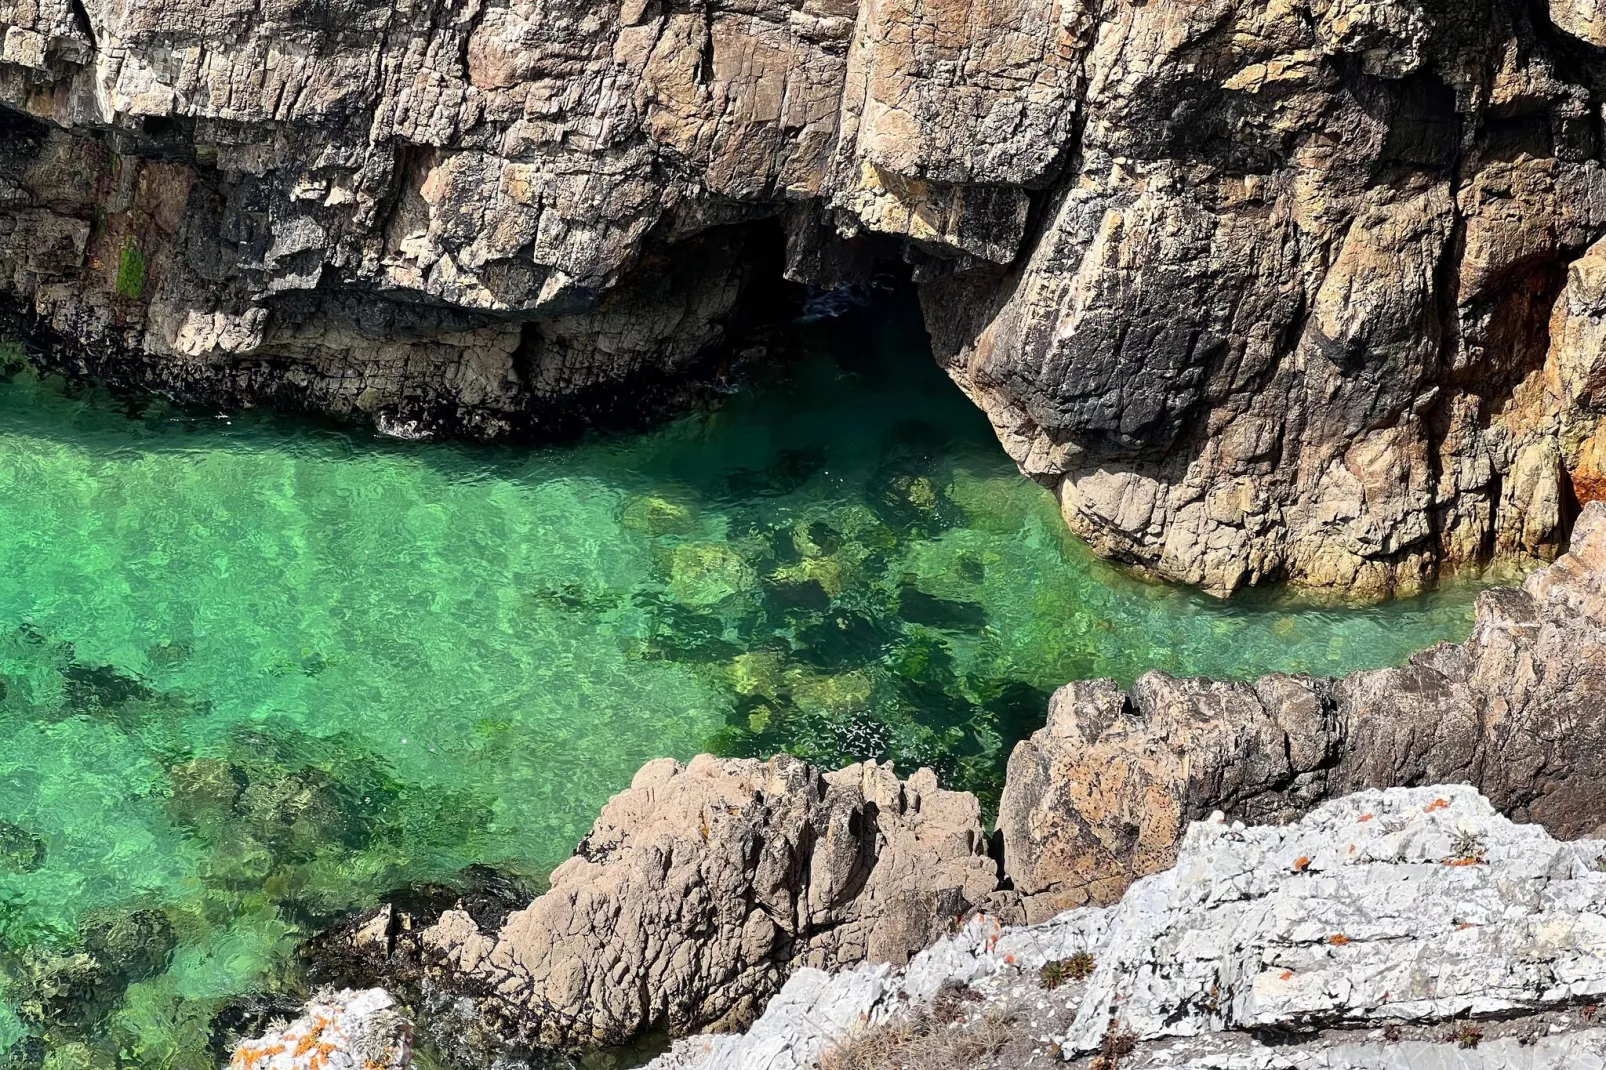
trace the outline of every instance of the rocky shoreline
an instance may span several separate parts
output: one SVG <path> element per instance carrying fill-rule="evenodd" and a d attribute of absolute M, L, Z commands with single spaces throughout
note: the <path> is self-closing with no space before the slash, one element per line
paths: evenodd
<path fill-rule="evenodd" d="M 1290 825 L 1249 827 L 1216 816 L 1189 828 L 1174 867 L 1136 882 L 1116 906 L 1076 909 L 1031 926 L 1011 927 L 981 916 L 901 968 L 867 965 L 837 975 L 800 971 L 746 1035 L 689 1037 L 650 1070 L 803 1070 L 807 1068 L 1007 1068 L 1052 1066 L 1266 1070 L 1270 1068 L 1587 1067 L 1606 1055 L 1606 1032 L 1594 1023 L 1596 1003 L 1606 989 L 1606 840 L 1556 841 L 1538 827 L 1513 825 L 1468 786 L 1437 786 L 1362 791 L 1322 805 Z"/>
<path fill-rule="evenodd" d="M 282 406 L 368 421 L 392 434 L 545 435 L 653 404 L 742 344 L 789 284 L 828 289 L 891 269 L 916 282 L 937 358 L 989 418 L 1020 469 L 1057 492 L 1068 523 L 1101 553 L 1218 593 L 1276 580 L 1377 594 L 1420 588 L 1448 564 L 1558 553 L 1579 506 L 1606 493 L 1605 174 L 1599 118 L 1606 94 L 1600 18 L 1576 0 L 1212 0 L 1006 0 L 980 8 L 958 1 L 494 0 L 205 5 L 51 0 L 0 8 L 0 299 L 49 365 L 212 404 Z"/>
<path fill-rule="evenodd" d="M 392 904 L 339 928 L 316 947 L 327 978 L 354 985 L 386 983 L 427 1013 L 420 1028 L 469 1057 L 532 1057 L 541 1051 L 618 1044 L 653 1029 L 680 1035 L 758 1024 L 828 998 L 819 977 L 879 978 L 872 986 L 846 980 L 852 999 L 884 1000 L 899 969 L 978 938 L 977 914 L 1034 946 L 1101 939 L 1105 922 L 1161 902 L 1193 902 L 1193 892 L 1156 890 L 1220 868 L 1209 851 L 1261 840 L 1288 854 L 1295 836 L 1311 837 L 1311 849 L 1278 870 L 1297 877 L 1346 872 L 1334 848 L 1333 815 L 1392 807 L 1430 831 L 1399 838 L 1398 820 L 1353 819 L 1408 854 L 1473 827 L 1462 856 L 1482 866 L 1491 844 L 1528 844 L 1512 856 L 1514 879 L 1561 879 L 1521 851 L 1549 851 L 1591 888 L 1600 884 L 1578 836 L 1600 835 L 1606 702 L 1606 502 L 1582 511 L 1570 552 L 1517 589 L 1485 592 L 1468 642 L 1427 651 L 1406 667 L 1327 681 L 1275 676 L 1247 685 L 1146 677 L 1128 695 L 1108 684 L 1070 684 L 1056 696 L 1048 726 L 1016 748 L 995 836 L 986 834 L 974 796 L 942 790 L 928 770 L 901 781 L 888 766 L 865 764 L 823 774 L 792 758 L 650 762 L 611 803 L 542 896 L 508 913 L 458 904 L 428 918 Z M 1136 964 L 1097 974 L 1088 989 L 1104 1002 L 1053 1043 L 1070 1055 L 1096 1047 L 1110 1007 L 1139 1025 L 1137 997 L 1160 999 L 1151 983 L 1129 990 Z M 1441 871 L 1416 858 L 1399 879 L 1452 905 L 1463 891 L 1493 926 L 1500 913 L 1477 899 L 1476 877 L 1510 893 L 1496 870 L 1477 868 L 1465 888 L 1434 890 Z M 1588 985 L 1510 1008 L 1474 983 L 1454 1010 L 1427 1015 L 1537 1013 L 1593 995 Z M 1390 936 L 1380 933 L 1379 964 L 1312 984 L 1309 998 L 1349 990 L 1378 971 L 1412 968 L 1387 958 Z M 1138 1035 L 1151 1039 L 1200 1010 L 1196 994 L 1148 1014 Z M 1254 972 L 1216 962 L 1208 948 L 1198 952 L 1200 985 L 1246 984 Z M 1305 1009 L 1293 1013 L 1301 1028 L 1356 1028 L 1358 1022 Z M 1534 956 L 1496 944 L 1478 952 L 1514 970 Z M 1589 979 L 1606 992 L 1606 954 L 1595 949 Z M 1586 929 L 1600 920 L 1599 905 L 1575 910 Z M 1267 999 L 1258 980 L 1234 1005 Z M 1200 1019 L 1196 1033 L 1226 1028 L 1224 1019 Z M 1244 1029 L 1282 1027 L 1248 1015 Z M 1101 943 L 1101 962 L 1125 961 Z M 1566 970 L 1539 970 L 1560 985 Z M 1537 888 L 1523 902 L 1549 901 Z"/>

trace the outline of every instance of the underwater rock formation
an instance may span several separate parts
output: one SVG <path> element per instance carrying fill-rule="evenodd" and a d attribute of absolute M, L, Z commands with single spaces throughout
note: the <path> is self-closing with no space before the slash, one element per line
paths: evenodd
<path fill-rule="evenodd" d="M 1503 812 L 1570 839 L 1606 827 L 1606 503 L 1593 503 L 1578 519 L 1570 554 L 1530 577 L 1521 589 L 1493 589 L 1480 596 L 1472 637 L 1464 644 L 1433 647 L 1402 668 L 1355 673 L 1335 681 L 1276 675 L 1250 683 L 1185 680 L 1150 673 L 1126 693 L 1111 681 L 1078 682 L 1060 689 L 1051 703 L 1048 725 L 1015 747 L 998 816 L 1008 873 L 1034 921 L 1075 905 L 1113 902 L 1133 879 L 1169 866 L 1188 824 L 1219 808 L 1253 823 L 1287 822 L 1322 799 L 1365 788 L 1432 782 L 1470 782 Z"/>
<path fill-rule="evenodd" d="M 321 954 L 367 961 L 389 979 L 412 974 L 434 991 L 467 996 L 474 1002 L 474 1027 L 492 1050 L 618 1043 L 653 1027 L 678 1032 L 750 1021 L 797 966 L 832 968 L 864 961 L 901 963 L 977 908 L 1013 916 L 1013 897 L 1001 895 L 974 796 L 941 790 L 928 770 L 900 782 L 887 765 L 863 764 L 824 774 L 786 755 L 764 762 L 702 756 L 685 765 L 666 759 L 646 764 L 628 789 L 612 799 L 574 856 L 552 874 L 550 891 L 484 930 L 469 910 L 448 909 L 429 927 L 400 932 L 388 909 L 349 927 Z"/>
<path fill-rule="evenodd" d="M 1512 824 L 1468 786 L 1442 786 L 1364 791 L 1326 804 L 1289 826 L 1248 828 L 1216 819 L 1191 825 L 1174 867 L 1133 884 L 1117 907 L 1085 907 L 1033 925 L 1000 928 L 993 919 L 978 919 L 899 969 L 866 966 L 836 974 L 800 971 L 746 1035 L 686 1037 L 652 1070 L 804 1070 L 835 1054 L 838 1066 L 894 1067 L 931 1034 L 978 1068 L 1046 1067 L 1117 1052 L 1103 1067 L 1285 1068 L 1528 1067 L 1547 1070 L 1599 1065 L 1606 1048 L 1606 1030 L 1591 1026 L 1597 1001 L 1606 988 L 1606 876 L 1602 840 L 1558 842 L 1537 826 Z"/>
<path fill-rule="evenodd" d="M 1606 97 L 1600 13 L 1580 0 L 1288 0 L 1005 0 L 980 6 L 948 0 L 694 0 L 564 0 L 246 5 L 48 0 L 0 6 L 0 291 L 16 325 L 51 343 L 40 359 L 108 379 L 227 404 L 268 404 L 365 417 L 397 435 L 442 430 L 488 437 L 571 428 L 602 409 L 636 406 L 738 342 L 779 276 L 823 287 L 863 278 L 877 259 L 905 259 L 919 282 L 939 360 L 990 417 L 1021 468 L 1058 492 L 1068 522 L 1104 553 L 1218 592 L 1275 578 L 1376 591 L 1412 588 L 1449 562 L 1556 553 L 1579 503 L 1606 494 L 1606 388 L 1599 344 L 1606 298 L 1606 184 L 1598 117 Z"/>

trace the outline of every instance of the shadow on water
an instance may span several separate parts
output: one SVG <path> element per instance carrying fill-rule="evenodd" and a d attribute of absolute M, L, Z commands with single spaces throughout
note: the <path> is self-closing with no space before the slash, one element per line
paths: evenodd
<path fill-rule="evenodd" d="M 829 766 L 867 758 L 935 768 L 946 783 L 995 800 L 1010 747 L 1042 723 L 1048 694 L 1068 679 L 1162 671 L 1246 678 L 1277 669 L 1327 674 L 1403 661 L 1416 648 L 1466 632 L 1474 587 L 1366 609 L 1311 608 L 1277 597 L 1229 605 L 1130 577 L 1093 559 L 1064 529 L 1049 495 L 1014 472 L 984 420 L 933 364 L 913 303 L 902 299 L 799 326 L 796 360 L 757 369 L 750 387 L 645 434 L 593 436 L 560 450 L 399 443 L 251 412 L 226 418 L 122 400 L 18 370 L 0 388 L 0 1065 L 213 1066 L 233 1027 L 252 1028 L 302 994 L 293 950 L 310 932 L 392 888 L 457 881 L 475 864 L 538 878 L 570 852 L 604 800 L 651 757 L 792 752 Z"/>

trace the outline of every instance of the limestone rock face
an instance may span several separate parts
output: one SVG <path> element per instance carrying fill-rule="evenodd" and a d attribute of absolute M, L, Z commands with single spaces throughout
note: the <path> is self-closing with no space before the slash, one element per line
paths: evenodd
<path fill-rule="evenodd" d="M 392 997 L 382 989 L 324 991 L 305 1006 L 303 1015 L 283 1028 L 237 1046 L 228 1070 L 406 1070 L 412 1055 L 412 1028 L 407 1018 L 398 1010 Z"/>
<path fill-rule="evenodd" d="M 981 907 L 1009 914 L 1014 900 L 998 892 L 998 864 L 988 856 L 975 797 L 941 790 L 928 770 L 901 782 L 887 766 L 859 765 L 823 775 L 797 759 L 723 760 L 703 756 L 684 766 L 666 759 L 643 766 L 629 789 L 612 798 L 574 857 L 553 872 L 550 889 L 492 931 L 483 931 L 467 910 L 449 910 L 432 926 L 406 939 L 404 951 L 421 959 L 432 988 L 466 995 L 475 1002 L 479 1027 L 515 1049 L 617 1043 L 655 1026 L 676 1032 L 751 1019 L 795 967 L 905 962 L 956 920 Z"/>
<path fill-rule="evenodd" d="M 820 250 L 861 232 L 911 240 L 944 256 L 1010 262 L 1024 234 L 1028 184 L 1046 183 L 1063 151 L 1074 115 L 1076 15 L 1030 0 L 989 5 L 701 0 L 680 8 L 650 0 L 476 0 L 472 3 L 353 1 L 335 12 L 294 0 L 262 8 L 155 0 L 0 4 L 0 290 L 24 327 L 57 340 L 56 362 L 112 379 L 235 404 L 264 402 L 366 417 L 402 435 L 438 427 L 485 437 L 560 423 L 625 385 L 670 380 L 739 333 L 755 272 L 778 279 L 788 231 L 794 275 L 822 279 L 851 257 Z"/>
<path fill-rule="evenodd" d="M 647 1070 L 811 1070 L 828 1054 L 868 1023 L 879 1025 L 894 1022 L 959 990 L 969 996 L 950 1005 L 948 1027 L 964 1027 L 964 1018 L 1032 1013 L 1041 1020 L 1078 1006 L 1084 985 L 1071 981 L 1046 994 L 1036 976 L 1045 964 L 1100 950 L 1108 940 L 1109 908 L 1084 908 L 1032 926 L 1002 926 L 996 917 L 978 916 L 916 956 L 904 968 L 867 964 L 834 973 L 805 968 L 793 976 L 746 1033 L 693 1036 L 676 1041 L 671 1050 L 648 1065 Z M 991 1064 L 1016 1070 L 1025 1065 L 1016 1051 Z M 1059 1058 L 1031 1060 L 1030 1065 L 1045 1066 Z M 1054 1007 L 1045 1014 L 1045 1001 Z"/>
<path fill-rule="evenodd" d="M 1112 903 L 1133 879 L 1169 866 L 1188 823 L 1219 809 L 1256 824 L 1289 821 L 1323 799 L 1362 788 L 1431 782 L 1475 784 L 1501 811 L 1568 837 L 1592 833 L 1606 816 L 1606 503 L 1594 503 L 1578 519 L 1571 552 L 1515 589 L 1492 589 L 1480 598 L 1472 637 L 1464 644 L 1427 650 L 1403 668 L 1356 673 L 1337 681 L 1273 675 L 1250 684 L 1180 679 L 1150 673 L 1127 693 L 1109 680 L 1068 684 L 1052 700 L 1048 724 L 1012 753 L 1000 810 L 1007 871 L 1034 920 L 1083 903 Z"/>

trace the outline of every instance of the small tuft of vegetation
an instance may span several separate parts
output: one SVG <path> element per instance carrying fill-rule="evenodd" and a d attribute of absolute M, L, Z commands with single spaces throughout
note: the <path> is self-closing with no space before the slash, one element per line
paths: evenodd
<path fill-rule="evenodd" d="M 1383 1029 L 1383 1037 L 1384 1041 L 1390 1044 L 1398 1043 L 1403 1037 L 1403 1029 L 1397 1024 L 1392 1024 Z"/>
<path fill-rule="evenodd" d="M 125 242 L 121 254 L 114 287 L 117 295 L 124 298 L 136 300 L 142 297 L 146 276 L 146 263 L 143 254 L 130 242 Z"/>
<path fill-rule="evenodd" d="M 1018 1035 L 1011 1018 L 988 1014 L 962 1028 L 951 1028 L 933 1017 L 925 1015 L 900 1021 L 864 1026 L 823 1053 L 818 1066 L 824 1070 L 973 1070 L 976 1065 L 998 1056 Z"/>
<path fill-rule="evenodd" d="M 1472 1049 L 1477 1047 L 1483 1038 L 1483 1030 L 1470 1022 L 1460 1022 L 1452 1030 L 1449 1037 L 1460 1049 Z"/>
<path fill-rule="evenodd" d="M 1098 1055 L 1092 1060 L 1089 1070 L 1119 1070 L 1122 1060 L 1136 1050 L 1138 1039 L 1136 1034 L 1121 1027 L 1112 1018 L 1102 1039 Z"/>
<path fill-rule="evenodd" d="M 1039 970 L 1039 982 L 1044 989 L 1053 990 L 1068 982 L 1080 982 L 1086 980 L 1093 973 L 1096 963 L 1094 958 L 1087 950 L 1079 951 L 1068 957 L 1047 962 Z"/>
<path fill-rule="evenodd" d="M 1452 855 L 1455 861 L 1465 864 L 1475 863 L 1481 861 L 1487 849 L 1486 841 L 1477 834 L 1467 830 L 1459 830 L 1452 840 Z"/>

